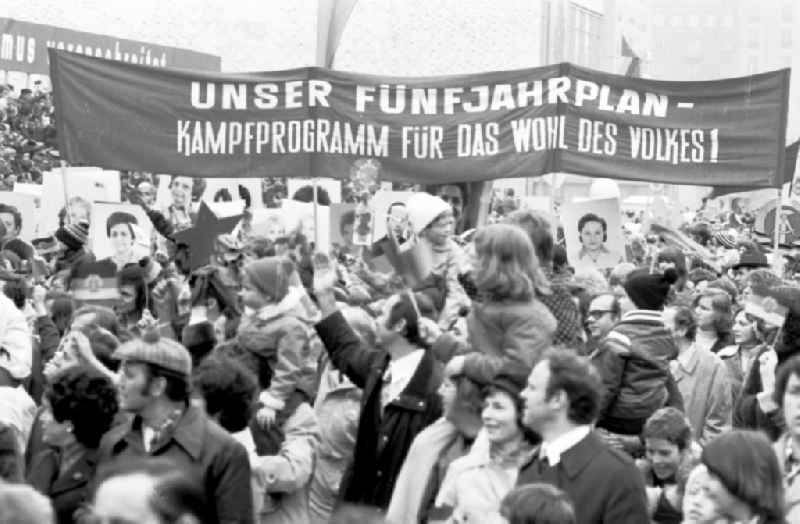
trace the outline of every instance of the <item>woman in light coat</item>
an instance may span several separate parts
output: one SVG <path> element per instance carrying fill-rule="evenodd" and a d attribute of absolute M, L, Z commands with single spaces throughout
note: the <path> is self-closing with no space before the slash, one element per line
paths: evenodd
<path fill-rule="evenodd" d="M 505 495 L 513 489 L 517 480 L 519 467 L 530 458 L 534 450 L 533 443 L 536 438 L 526 430 L 521 421 L 522 407 L 519 395 L 527 382 L 528 368 L 506 365 L 494 378 L 486 396 L 482 413 L 483 427 L 489 446 L 474 446 L 469 454 L 452 462 L 448 470 L 436 500 L 437 517 L 442 517 L 444 522 L 453 523 L 481 522 L 490 524 L 502 522 L 500 514 L 500 505 Z"/>

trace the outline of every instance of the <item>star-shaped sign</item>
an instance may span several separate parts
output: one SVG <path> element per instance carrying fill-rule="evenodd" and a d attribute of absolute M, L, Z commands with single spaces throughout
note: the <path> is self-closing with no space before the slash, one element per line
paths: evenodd
<path fill-rule="evenodd" d="M 207 265 L 214 251 L 215 243 L 219 235 L 230 233 L 242 218 L 242 213 L 229 216 L 219 217 L 209 208 L 205 202 L 201 202 L 196 221 L 193 227 L 175 233 L 174 238 L 176 245 L 185 244 L 189 250 L 189 261 L 191 270 Z"/>

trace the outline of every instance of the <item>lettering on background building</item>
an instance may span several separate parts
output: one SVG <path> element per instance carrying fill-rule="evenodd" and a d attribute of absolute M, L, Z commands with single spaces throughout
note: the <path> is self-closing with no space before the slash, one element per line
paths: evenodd
<path fill-rule="evenodd" d="M 27 37 L 23 35 L 16 35 L 9 33 L 3 33 L 0 37 L 0 60 L 9 61 L 13 61 L 21 63 L 26 62 L 30 64 L 34 63 L 35 59 L 36 45 L 36 39 L 33 37 Z"/>

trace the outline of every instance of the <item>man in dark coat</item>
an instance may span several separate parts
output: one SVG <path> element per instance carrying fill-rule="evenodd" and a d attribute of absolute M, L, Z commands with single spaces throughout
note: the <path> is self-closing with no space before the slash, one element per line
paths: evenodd
<path fill-rule="evenodd" d="M 571 499 L 575 508 L 578 524 L 612 523 L 617 524 L 638 524 L 650 522 L 643 480 L 633 461 L 626 455 L 607 446 L 594 432 L 591 425 L 597 416 L 601 398 L 601 381 L 590 363 L 571 353 L 549 351 L 534 368 L 528 379 L 528 385 L 521 395 L 524 402 L 523 423 L 542 437 L 542 443 L 538 452 L 521 468 L 518 485 L 540 482 L 550 483 L 564 491 Z"/>
<path fill-rule="evenodd" d="M 214 513 L 208 516 L 210 521 L 226 524 L 250 524 L 254 520 L 251 472 L 247 452 L 243 446 L 198 408 L 189 405 L 189 380 L 192 368 L 191 354 L 185 348 L 173 340 L 161 338 L 155 333 L 148 333 L 141 339 L 135 339 L 121 345 L 113 355 L 121 361 L 119 388 L 119 408 L 133 415 L 130 419 L 113 428 L 104 436 L 100 446 L 100 465 L 113 462 L 154 456 L 169 459 L 183 472 L 202 483 L 207 503 Z"/>
<path fill-rule="evenodd" d="M 332 363 L 363 391 L 360 418 L 353 460 L 341 483 L 339 498 L 343 502 L 387 509 L 396 479 L 411 444 L 417 434 L 441 415 L 441 400 L 437 393 L 442 377 L 442 368 L 420 337 L 419 322 L 415 307 L 407 293 L 396 295 L 387 300 L 382 315 L 378 318 L 376 332 L 379 349 L 365 348 L 337 308 L 333 290 L 335 279 L 330 268 L 326 271 L 315 267 L 315 292 L 323 317 L 316 329 L 331 358 Z"/>

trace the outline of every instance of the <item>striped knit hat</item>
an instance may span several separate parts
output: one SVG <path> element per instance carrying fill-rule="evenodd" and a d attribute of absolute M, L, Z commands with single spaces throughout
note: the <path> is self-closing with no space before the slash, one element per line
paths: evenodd
<path fill-rule="evenodd" d="M 76 224 L 70 223 L 66 224 L 57 230 L 55 234 L 56 238 L 71 249 L 76 250 L 81 249 L 86 243 L 88 239 L 89 229 L 89 225 L 86 221 L 81 221 Z"/>
<path fill-rule="evenodd" d="M 725 231 L 719 231 L 714 234 L 714 237 L 721 246 L 728 249 L 736 249 L 737 245 L 736 237 L 735 235 Z"/>

